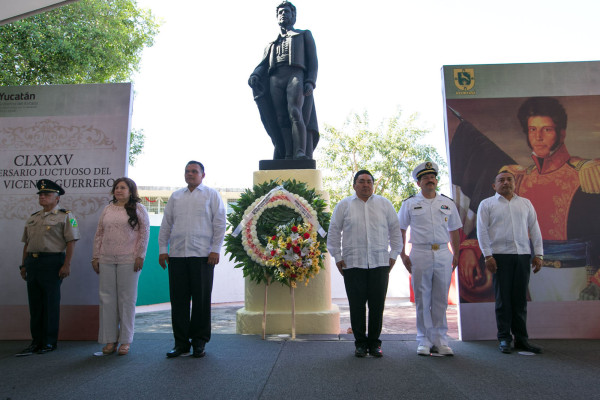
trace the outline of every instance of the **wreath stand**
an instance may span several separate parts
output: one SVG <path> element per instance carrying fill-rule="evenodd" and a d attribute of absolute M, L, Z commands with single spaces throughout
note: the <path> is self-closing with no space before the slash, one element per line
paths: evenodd
<path fill-rule="evenodd" d="M 267 306 L 268 292 L 268 288 L 270 283 L 270 279 L 271 278 L 267 277 L 267 282 L 265 283 L 264 300 L 263 312 L 262 323 L 262 339 L 265 340 L 266 334 L 266 324 Z"/>

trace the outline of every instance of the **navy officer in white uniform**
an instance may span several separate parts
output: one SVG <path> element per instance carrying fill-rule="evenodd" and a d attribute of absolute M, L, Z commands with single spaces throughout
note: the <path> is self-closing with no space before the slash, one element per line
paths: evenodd
<path fill-rule="evenodd" d="M 403 201 L 398 215 L 404 244 L 406 240 L 406 231 L 410 225 L 410 241 L 412 247 L 409 256 L 405 252 L 405 246 L 402 250 L 401 258 L 408 272 L 412 274 L 412 281 L 416 305 L 418 355 L 430 355 L 432 351 L 444 355 L 453 355 L 453 351 L 448 345 L 446 310 L 448 302 L 448 293 L 453 272 L 458 263 L 459 240 L 459 230 L 462 226 L 458 211 L 452 199 L 436 192 L 438 181 L 438 165 L 429 161 L 421 164 L 413 171 L 412 175 L 420 189 L 419 193 Z M 452 247 L 451 253 L 448 246 L 449 241 Z"/>

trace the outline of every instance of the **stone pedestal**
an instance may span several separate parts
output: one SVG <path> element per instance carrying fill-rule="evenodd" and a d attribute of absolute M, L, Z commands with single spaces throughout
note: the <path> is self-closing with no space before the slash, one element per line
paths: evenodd
<path fill-rule="evenodd" d="M 296 334 L 339 334 L 340 328 L 339 307 L 331 302 L 331 274 L 329 257 L 325 257 L 324 262 L 324 269 L 306 286 L 299 284 L 295 291 Z M 291 334 L 291 297 L 290 288 L 276 282 L 269 285 L 268 294 L 266 326 L 266 334 Z M 245 307 L 237 311 L 237 319 L 236 330 L 238 334 L 262 334 L 262 320 L 265 288 L 265 284 L 258 285 L 246 278 L 245 285 Z M 315 189 L 324 200 L 329 201 L 328 193 L 322 191 L 322 179 L 320 170 L 308 170 L 277 170 L 255 171 L 253 179 L 254 185 L 272 180 L 282 180 L 293 179 L 306 183 L 309 188 Z"/>

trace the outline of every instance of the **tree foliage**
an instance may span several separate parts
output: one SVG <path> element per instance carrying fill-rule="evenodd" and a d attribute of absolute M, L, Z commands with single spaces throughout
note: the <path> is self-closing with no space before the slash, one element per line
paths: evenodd
<path fill-rule="evenodd" d="M 436 162 L 441 169 L 446 167 L 445 162 L 432 145 L 423 144 L 422 141 L 429 130 L 417 127 L 417 113 L 403 119 L 400 111 L 391 118 L 386 120 L 375 130 L 370 127 L 367 113 L 350 115 L 342 129 L 327 125 L 322 133 L 319 148 L 319 161 L 325 168 L 324 184 L 330 195 L 332 210 L 340 200 L 354 193 L 352 186 L 354 174 L 361 169 L 367 169 L 375 176 L 374 192 L 389 199 L 398 211 L 404 199 L 417 193 L 418 189 L 411 176 L 413 169 L 419 164 L 427 160 Z"/>
<path fill-rule="evenodd" d="M 136 0 L 81 0 L 74 3 L 12 23 L 0 26 L 0 85 L 88 84 L 95 83 L 113 83 L 131 81 L 133 73 L 138 70 L 143 48 L 152 46 L 159 24 L 149 10 L 138 8 Z M 132 166 L 143 149 L 144 141 L 143 130 L 132 129 L 130 133 L 130 145 L 129 162 Z"/>
<path fill-rule="evenodd" d="M 128 161 L 129 159 L 129 165 L 133 166 L 136 162 L 137 158 L 142 152 L 144 146 L 145 138 L 143 131 L 143 129 L 131 129 L 130 136 L 129 156 Z"/>
<path fill-rule="evenodd" d="M 131 80 L 131 76 L 138 68 L 143 48 L 153 44 L 154 37 L 158 32 L 158 23 L 149 10 L 138 8 L 135 0 L 82 0 L 57 8 L 51 11 L 35 15 L 0 27 L 0 85 L 28 85 L 125 82 Z"/>

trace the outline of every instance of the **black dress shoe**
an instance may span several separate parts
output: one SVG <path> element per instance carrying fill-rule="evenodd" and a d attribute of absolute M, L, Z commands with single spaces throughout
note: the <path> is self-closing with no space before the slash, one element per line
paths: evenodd
<path fill-rule="evenodd" d="M 38 348 L 37 354 L 43 354 L 56 350 L 57 346 L 56 345 L 52 345 L 48 344 L 43 346 L 42 346 Z"/>
<path fill-rule="evenodd" d="M 509 354 L 512 352 L 511 345 L 511 343 L 507 341 L 503 340 L 501 340 L 499 345 L 499 349 L 502 353 Z"/>
<path fill-rule="evenodd" d="M 192 356 L 195 358 L 200 358 L 205 356 L 205 347 L 203 343 L 202 345 L 194 346 L 193 347 L 193 352 Z"/>
<path fill-rule="evenodd" d="M 541 354 L 543 352 L 542 348 L 535 346 L 531 344 L 527 341 L 526 340 L 524 341 L 515 341 L 515 349 L 522 350 L 537 354 Z"/>
<path fill-rule="evenodd" d="M 166 357 L 169 358 L 174 358 L 179 356 L 189 351 L 189 349 L 185 349 L 176 346 L 170 351 L 166 353 Z"/>
<path fill-rule="evenodd" d="M 32 355 L 33 353 L 37 353 L 41 348 L 42 347 L 38 345 L 33 343 L 26 348 L 17 353 L 16 356 L 19 357 Z"/>
<path fill-rule="evenodd" d="M 355 350 L 355 356 L 361 358 L 366 357 L 367 353 L 367 348 L 362 346 L 357 346 Z"/>
<path fill-rule="evenodd" d="M 375 347 L 371 347 L 369 350 L 370 355 L 374 357 L 383 357 L 383 353 L 381 347 L 379 346 Z"/>

